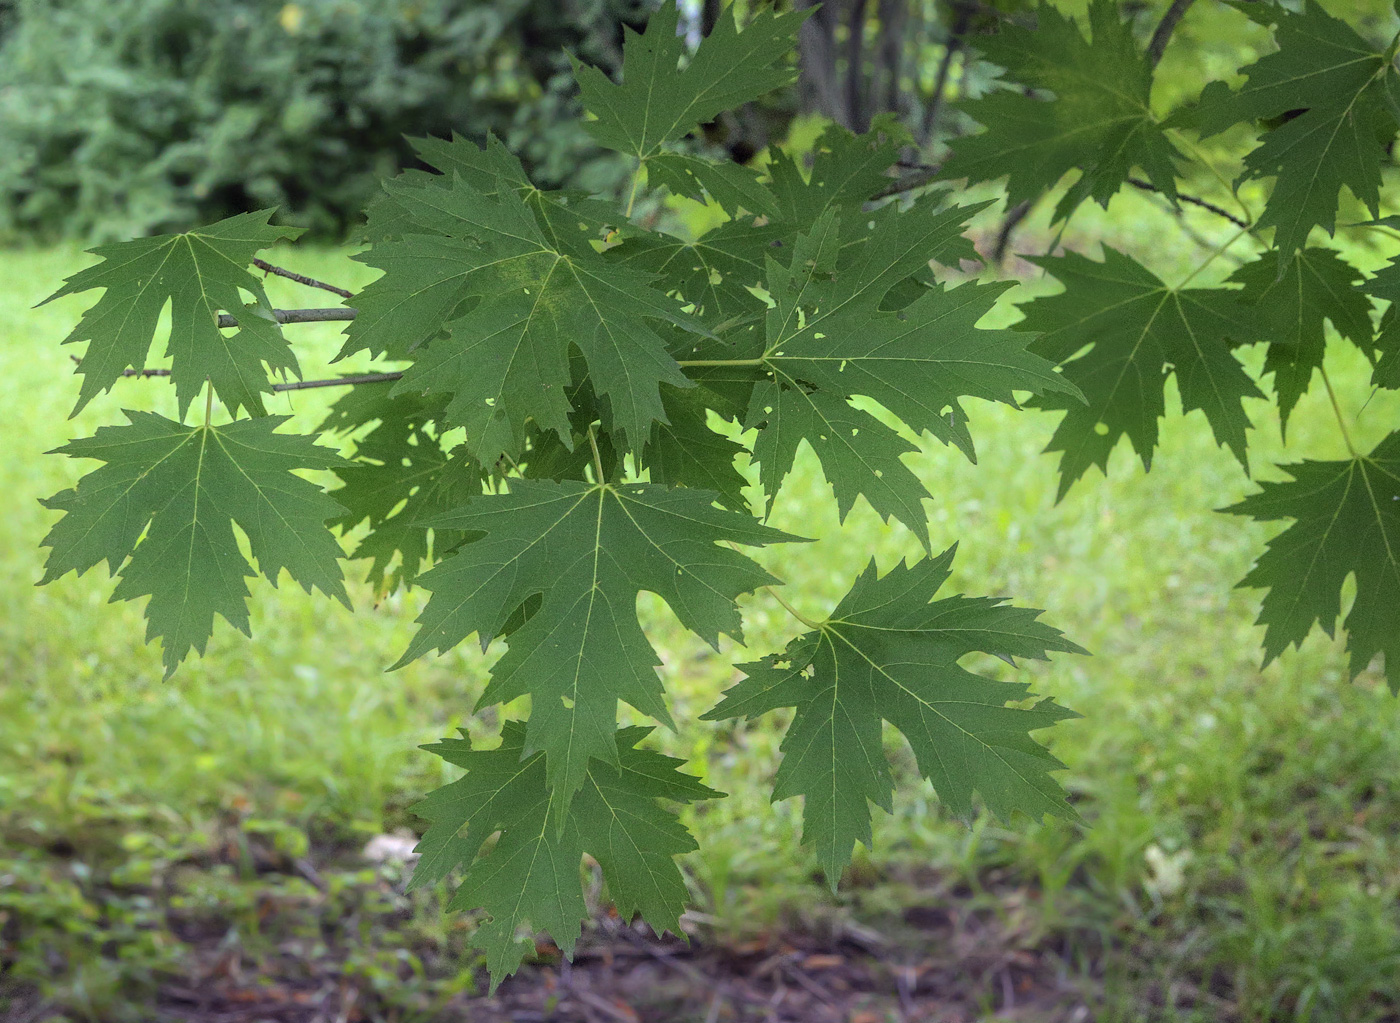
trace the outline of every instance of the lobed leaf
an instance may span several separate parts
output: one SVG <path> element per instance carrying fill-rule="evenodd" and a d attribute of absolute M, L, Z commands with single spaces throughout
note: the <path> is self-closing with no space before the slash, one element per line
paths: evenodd
<path fill-rule="evenodd" d="M 933 597 L 948 577 L 955 547 L 941 554 L 878 576 L 872 561 L 826 622 L 794 639 L 782 653 L 739 667 L 746 675 L 704 719 L 752 717 L 784 706 L 796 710 L 781 747 L 784 756 L 774 787 L 773 800 L 804 796 L 803 843 L 812 845 L 833 890 L 857 840 L 871 845 L 869 801 L 889 810 L 894 785 L 881 740 L 881 721 L 888 721 L 906 735 L 921 771 L 953 813 L 970 816 L 974 790 L 1003 821 L 1017 810 L 1038 819 L 1044 814 L 1072 819 L 1077 817 L 1049 773 L 1063 766 L 1028 733 L 1077 715 L 1046 698 L 1028 710 L 1005 706 L 1027 697 L 1028 684 L 994 681 L 964 670 L 957 662 L 972 652 L 1045 659 L 1050 651 L 1085 653 L 1057 630 L 1036 621 L 1039 610 L 1003 606 L 1000 598 Z"/>
<path fill-rule="evenodd" d="M 289 417 L 272 417 L 234 422 L 222 427 L 187 427 L 153 413 L 126 411 L 129 426 L 100 428 L 93 437 L 72 441 L 56 452 L 107 463 L 82 478 L 77 485 L 42 502 L 65 513 L 41 544 L 51 548 L 41 585 L 72 571 L 81 574 L 104 559 L 119 581 L 111 599 L 122 600 L 147 596 L 148 639 L 161 637 L 167 678 L 193 647 L 203 655 L 216 613 L 249 635 L 245 578 L 255 574 L 240 548 L 232 526 L 237 525 L 247 540 L 259 571 L 275 586 L 283 568 L 309 592 L 314 587 L 350 606 L 337 559 L 343 554 L 325 525 L 342 507 L 318 487 L 294 474 L 295 469 L 337 469 L 350 463 L 306 437 L 273 433 Z"/>

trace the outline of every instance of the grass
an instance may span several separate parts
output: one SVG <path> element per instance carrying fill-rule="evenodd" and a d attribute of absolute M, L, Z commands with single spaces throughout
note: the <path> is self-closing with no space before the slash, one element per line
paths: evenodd
<path fill-rule="evenodd" d="M 1400 710 L 1375 670 L 1349 683 L 1341 644 L 1318 634 L 1261 672 L 1256 593 L 1235 589 L 1270 530 L 1208 511 L 1236 501 L 1251 485 L 1198 416 L 1170 418 L 1151 475 L 1117 452 L 1108 479 L 1088 478 L 1056 505 L 1054 460 L 1041 455 L 1053 417 L 978 404 L 970 407 L 980 464 L 938 447 L 919 456 L 935 547 L 961 544 L 949 592 L 1006 594 L 1035 607 L 1095 655 L 1027 665 L 1017 675 L 1085 715 L 1048 735 L 1086 824 L 946 820 L 894 733 L 887 744 L 905 788 L 834 897 L 813 878 L 815 863 L 801 847 L 798 807 L 767 802 L 785 718 L 702 726 L 695 720 L 736 677 L 729 664 L 776 648 L 796 624 L 765 594 L 745 601 L 749 649 L 713 652 L 685 633 L 660 602 L 643 602 L 681 730 L 655 738 L 730 797 L 690 812 L 703 849 L 686 861 L 698 908 L 717 934 L 732 941 L 819 914 L 879 919 L 937 891 L 1018 915 L 1027 941 L 1063 940 L 1109 1019 L 1380 1020 L 1400 1016 Z M 414 824 L 405 807 L 450 775 L 415 747 L 463 725 L 490 736 L 498 712 L 467 716 L 484 683 L 486 661 L 467 646 L 387 676 L 380 671 L 406 645 L 419 596 L 394 597 L 376 608 L 360 587 L 355 615 L 293 587 L 255 584 L 254 642 L 220 626 L 207 654 L 164 683 L 136 604 L 110 604 L 104 570 L 37 589 L 41 538 L 53 516 L 35 501 L 73 482 L 85 467 L 40 453 L 115 417 L 122 404 L 173 411 L 162 381 L 125 381 L 71 423 L 67 352 L 56 345 L 81 310 L 81 300 L 29 308 L 86 258 L 61 248 L 0 256 L 0 330 L 10 353 L 0 387 L 0 485 L 9 499 L 0 552 L 0 668 L 0 1013 L 38 1005 L 54 1019 L 138 1020 L 155 979 L 179 965 L 192 926 L 273 957 L 289 934 L 379 997 L 384 1018 L 422 1018 L 472 982 L 461 921 L 442 918 L 438 892 L 406 900 L 392 879 L 349 856 L 368 836 Z M 919 550 L 910 535 L 859 505 L 842 526 L 812 458 L 789 477 L 775 525 L 825 540 L 763 557 L 802 611 L 821 614 L 872 555 L 883 569 Z M 1256 472 L 1276 478 L 1271 462 L 1342 455 L 1336 422 L 1319 393 L 1297 409 L 1284 452 L 1267 406 L 1254 404 Z M 1329 366 L 1359 443 L 1378 440 L 1400 409 L 1385 395 L 1368 403 L 1362 362 L 1341 352 Z M 373 274 L 336 251 L 286 256 L 297 269 L 356 288 Z M 307 368 L 323 365 L 336 346 L 333 326 L 313 326 L 294 335 Z M 292 868 L 314 848 L 328 864 L 315 889 Z M 312 417 L 332 396 L 309 391 L 278 400 Z M 279 305 L 305 300 L 290 283 L 271 282 Z M 269 904 L 280 908 L 283 932 L 264 933 Z"/>

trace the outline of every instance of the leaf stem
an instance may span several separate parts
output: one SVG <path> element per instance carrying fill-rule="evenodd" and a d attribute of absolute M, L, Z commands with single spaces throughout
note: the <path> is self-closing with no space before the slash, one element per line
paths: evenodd
<path fill-rule="evenodd" d="M 821 630 L 822 625 L 805 616 L 800 612 L 783 597 L 773 585 L 765 585 L 760 588 L 774 598 L 784 610 L 805 626 L 814 630 Z M 737 553 L 743 554 L 738 545 L 726 539 L 725 543 Z"/>
<path fill-rule="evenodd" d="M 632 176 L 632 180 L 631 189 L 625 213 L 625 219 L 630 220 L 632 216 L 636 197 L 638 193 L 643 162 L 639 156 L 639 162 Z"/>
<path fill-rule="evenodd" d="M 782 597 L 775 587 L 770 585 L 763 587 L 787 612 L 804 625 L 813 630 L 821 630 L 822 625 L 806 617 Z"/>
<path fill-rule="evenodd" d="M 1228 250 L 1233 244 L 1250 231 L 1250 226 L 1241 228 L 1210 253 L 1203 262 L 1199 265 L 1178 284 L 1175 290 L 1181 290 L 1192 280 Z"/>
<path fill-rule="evenodd" d="M 603 467 L 599 449 L 596 441 L 593 424 L 589 424 L 587 434 L 592 453 L 594 466 L 597 477 L 597 482 L 600 486 L 605 483 Z"/>
<path fill-rule="evenodd" d="M 1241 210 L 1246 220 L 1252 223 L 1255 219 L 1255 215 L 1239 196 L 1237 192 L 1211 160 L 1208 159 L 1196 144 L 1190 141 L 1180 129 L 1167 127 L 1166 131 L 1172 131 L 1176 137 L 1177 142 L 1190 151 L 1190 155 L 1208 169 L 1216 180 Z"/>
<path fill-rule="evenodd" d="M 1327 393 L 1349 456 L 1354 459 L 1358 456 L 1350 436 L 1336 395 L 1325 367 L 1320 366 L 1319 371 Z"/>
<path fill-rule="evenodd" d="M 718 360 L 679 360 L 676 364 L 682 368 L 709 367 L 759 367 L 765 365 L 766 361 L 763 357 L 748 359 Z"/>
<path fill-rule="evenodd" d="M 213 393 L 212 380 L 206 376 L 206 402 L 204 420 L 204 428 L 209 428 L 212 415 Z"/>

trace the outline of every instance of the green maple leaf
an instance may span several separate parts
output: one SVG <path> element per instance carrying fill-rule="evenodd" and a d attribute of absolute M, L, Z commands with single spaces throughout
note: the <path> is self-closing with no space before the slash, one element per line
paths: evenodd
<path fill-rule="evenodd" d="M 757 228 L 744 221 L 729 221 L 690 241 L 661 231 L 628 239 L 605 255 L 612 262 L 655 275 L 661 288 L 678 293 L 711 323 L 735 322 L 759 315 L 766 306 L 762 298 L 749 289 L 762 287 L 767 253 L 782 245 L 786 229 L 776 223 Z"/>
<path fill-rule="evenodd" d="M 797 710 L 781 746 L 784 757 L 775 782 L 773 800 L 804 796 L 803 843 L 813 845 L 829 883 L 835 886 L 857 840 L 871 845 L 869 801 L 889 810 L 894 786 L 881 741 L 881 721 L 888 721 L 906 735 L 922 773 L 952 812 L 969 818 L 974 789 L 1001 820 L 1018 810 L 1038 819 L 1045 814 L 1072 819 L 1076 816 L 1050 772 L 1063 766 L 1028 733 L 1078 715 L 1045 698 L 1028 710 L 1005 706 L 1027 697 L 1028 684 L 989 680 L 961 668 L 957 662 L 975 650 L 1000 656 L 1045 659 L 1050 651 L 1084 653 L 1057 630 L 1035 620 L 1041 611 L 1002 605 L 1000 598 L 932 598 L 948 577 L 955 547 L 936 557 L 897 567 L 879 578 L 872 561 L 828 620 L 793 640 L 783 652 L 739 667 L 746 675 L 705 718 L 751 717 L 785 706 Z"/>
<path fill-rule="evenodd" d="M 1256 228 L 1275 227 L 1275 247 L 1287 254 L 1305 246 L 1312 227 L 1321 226 L 1330 234 L 1334 230 L 1340 190 L 1344 185 L 1378 217 L 1381 163 L 1400 117 L 1400 77 L 1393 63 L 1399 36 L 1383 49 L 1370 44 L 1344 22 L 1328 14 L 1313 0 L 1308 0 L 1299 14 L 1275 4 L 1266 8 L 1263 16 L 1276 22 L 1277 51 L 1240 70 L 1249 80 L 1235 93 L 1222 82 L 1209 83 L 1196 106 L 1181 113 L 1176 123 L 1196 128 L 1205 138 L 1241 121 L 1291 117 L 1265 134 L 1260 145 L 1247 155 L 1242 179 L 1274 177 L 1276 183 Z"/>
<path fill-rule="evenodd" d="M 612 741 L 618 698 L 662 722 L 671 723 L 655 667 L 660 662 L 637 622 L 636 595 L 644 589 L 663 597 L 684 625 L 714 645 L 720 632 L 739 638 L 741 625 L 735 597 L 776 581 L 748 558 L 718 542 L 759 546 L 796 538 L 757 523 L 749 516 L 713 507 L 714 493 L 646 484 L 597 485 L 580 482 L 511 481 L 509 493 L 474 499 L 430 524 L 479 535 L 418 580 L 433 595 L 417 620 L 421 628 L 395 668 L 433 649 L 447 650 L 474 633 L 486 644 L 529 599 L 542 598 L 539 608 L 511 637 L 508 651 L 495 666 L 480 706 L 532 695 L 529 745 L 549 753 L 548 780 L 556 800 L 564 805 L 583 782 L 589 756 L 616 763 Z"/>
<path fill-rule="evenodd" d="M 521 453 L 529 419 L 567 440 L 572 437 L 566 391 L 572 380 L 569 359 L 571 345 L 582 351 L 593 388 L 605 401 L 611 428 L 641 448 L 655 421 L 664 421 L 659 385 L 690 386 L 652 322 L 665 321 L 705 334 L 705 328 L 670 298 L 652 288 L 653 276 L 611 263 L 590 248 L 558 245 L 541 228 L 532 209 L 509 187 L 488 196 L 457 176 L 449 186 L 398 181 L 386 182 L 387 194 L 426 232 L 379 244 L 364 259 L 386 273 L 357 296 L 360 312 L 349 328 L 342 356 L 362 348 L 415 359 L 394 391 L 448 395 L 447 421 L 467 428 L 469 452 L 486 465 L 503 453 Z"/>
<path fill-rule="evenodd" d="M 709 196 L 730 214 L 735 216 L 742 210 L 765 216 L 776 216 L 779 212 L 774 197 L 760 181 L 757 172 L 731 161 L 717 163 L 689 154 L 668 152 L 659 154 L 646 161 L 648 181 L 679 195 L 703 202 Z"/>
<path fill-rule="evenodd" d="M 1137 166 L 1158 190 L 1175 201 L 1175 162 L 1180 156 L 1151 110 L 1152 65 L 1134 40 L 1131 23 L 1123 19 L 1115 0 L 1093 0 L 1088 12 L 1093 38 L 1090 44 L 1074 21 L 1046 3 L 1036 9 L 1038 25 L 1034 30 L 1009 23 L 976 44 L 988 60 L 1003 67 L 1017 83 L 1054 94 L 1053 101 L 1032 97 L 1019 88 L 1003 89 L 963 105 L 964 110 L 987 130 L 952 142 L 953 155 L 943 164 L 941 177 L 979 182 L 1007 177 L 1008 205 L 1035 199 L 1073 169 L 1082 172 L 1056 206 L 1055 220 L 1065 219 L 1088 197 L 1105 207 Z"/>
<path fill-rule="evenodd" d="M 1047 361 L 1026 351 L 1029 340 L 1013 331 L 976 328 L 1007 285 L 964 286 L 950 290 L 930 288 L 899 310 L 882 307 L 887 294 L 914 274 L 927 273 L 928 261 L 958 241 L 963 222 L 980 207 L 931 212 L 918 207 L 901 212 L 889 208 L 873 215 L 874 229 L 846 246 L 836 215 L 831 210 L 794 246 L 788 267 L 770 259 L 766 278 L 775 304 L 767 313 L 763 365 L 773 373 L 772 384 L 754 390 L 746 425 L 759 428 L 760 479 L 770 499 L 789 470 L 799 442 L 805 438 L 820 457 L 844 515 L 859 492 L 882 514 L 897 516 L 928 544 L 923 487 L 899 459 L 912 448 L 880 421 L 849 406 L 844 399 L 860 396 L 875 400 L 912 429 L 958 445 L 972 458 L 972 444 L 959 398 L 973 396 L 1014 404 L 1013 390 L 1078 392 Z"/>
<path fill-rule="evenodd" d="M 1356 597 L 1345 620 L 1352 678 L 1364 670 L 1377 653 L 1383 653 L 1391 690 L 1400 694 L 1400 433 L 1391 433 L 1369 454 L 1341 461 L 1309 461 L 1281 466 L 1293 479 L 1287 482 L 1263 482 L 1259 492 L 1222 511 L 1265 521 L 1293 519 L 1294 523 L 1274 537 L 1240 586 L 1267 589 L 1257 623 L 1265 625 L 1265 666 L 1291 645 L 1300 645 L 1316 623 L 1331 637 L 1340 613 L 1340 592 L 1348 575 L 1356 577 Z"/>
<path fill-rule="evenodd" d="M 1263 397 L 1232 351 L 1232 345 L 1257 340 L 1258 328 L 1232 289 L 1171 289 L 1138 261 L 1105 245 L 1103 263 L 1075 254 L 1034 259 L 1065 286 L 1066 291 L 1022 305 L 1026 317 L 1014 328 L 1042 332 L 1029 349 L 1062 366 L 1064 376 L 1081 390 L 1088 403 L 1069 402 L 1058 395 L 1036 398 L 1035 405 L 1066 411 L 1046 451 L 1061 451 L 1059 498 L 1094 464 L 1106 471 L 1110 453 L 1125 434 L 1148 470 L 1158 441 L 1159 421 L 1165 414 L 1164 388 L 1168 377 L 1175 373 L 1184 411 L 1203 410 L 1217 440 L 1247 466 L 1245 430 L 1251 425 L 1241 403 L 1245 397 Z"/>
<path fill-rule="evenodd" d="M 865 203 L 894 183 L 888 172 L 898 161 L 902 138 L 892 132 L 878 131 L 857 135 L 837 125 L 830 125 L 817 140 L 810 154 L 811 168 L 805 174 L 792 156 L 780 149 L 771 150 L 767 171 L 771 179 L 770 188 L 778 208 L 777 218 L 789 227 L 789 242 L 800 231 L 806 230 L 830 210 L 840 215 L 857 213 Z M 843 223 L 849 225 L 859 222 L 855 216 L 843 217 Z M 969 259 L 977 255 L 968 248 Z"/>
<path fill-rule="evenodd" d="M 81 574 L 104 559 L 119 578 L 112 600 L 147 597 L 148 638 L 161 637 L 167 678 L 193 647 L 203 655 L 216 612 L 245 634 L 249 633 L 245 578 L 256 574 L 242 553 L 233 526 L 245 536 L 260 572 L 275 585 L 283 568 L 309 592 L 314 587 L 350 606 L 337 559 L 343 554 L 324 524 L 343 509 L 318 487 L 294 474 L 295 469 L 337 469 L 350 463 L 306 437 L 273 433 L 289 417 L 270 417 L 234 422 L 222 427 L 187 427 L 153 413 L 127 411 L 128 426 L 100 428 L 93 437 L 72 441 L 56 452 L 107 463 L 82 478 L 76 486 L 42 502 L 65 513 L 42 542 L 51 549 L 41 585 L 72 571 Z"/>
<path fill-rule="evenodd" d="M 344 485 L 330 494 L 345 510 L 328 523 L 346 535 L 364 522 L 370 527 L 349 557 L 372 560 L 366 577 L 379 595 L 412 585 L 420 571 L 442 551 L 450 549 L 464 538 L 451 530 L 430 531 L 425 523 L 481 492 L 481 470 L 460 448 L 445 450 L 435 427 L 442 417 L 442 404 L 416 395 L 391 396 L 388 390 L 374 385 L 349 389 L 333 406 L 318 431 L 334 430 L 346 434 L 372 427 L 355 438 L 355 461 L 335 470 Z"/>
<path fill-rule="evenodd" d="M 526 724 L 507 720 L 497 749 L 474 750 L 467 735 L 422 747 L 467 770 L 466 776 L 429 794 L 411 809 L 433 823 L 417 847 L 420 857 L 409 889 L 439 882 L 458 864 L 468 868 L 450 904 L 455 909 L 484 909 L 491 917 L 474 930 L 472 942 L 486 951 L 492 992 L 504 977 L 515 971 L 534 943 L 516 936 L 523 926 L 546 930 L 565 953 L 571 956 L 586 910 L 580 883 L 580 858 L 586 851 L 598 862 L 617 910 L 626 920 L 638 912 L 659 932 L 669 929 L 679 934 L 679 918 L 689 894 L 673 857 L 697 848 L 691 835 L 657 800 L 686 803 L 723 796 L 676 769 L 682 762 L 635 746 L 651 729 L 633 726 L 615 732 L 613 762 L 590 760 L 584 783 L 560 827 L 552 822 L 545 753 L 526 753 Z M 476 856 L 484 840 L 497 831 L 501 836 L 489 853 Z"/>
<path fill-rule="evenodd" d="M 795 80 L 797 71 L 786 61 L 794 49 L 796 33 L 808 12 L 777 14 L 759 11 L 741 32 L 732 16 L 720 16 L 711 34 L 702 41 L 683 68 L 678 68 L 687 51 L 684 38 L 677 34 L 678 12 L 676 3 L 666 3 L 650 17 L 643 35 L 624 27 L 622 82 L 614 85 L 602 71 L 575 62 L 575 74 L 585 109 L 597 119 L 584 125 L 600 146 L 647 161 L 704 122 Z"/>
<path fill-rule="evenodd" d="M 208 380 L 233 415 L 242 407 L 258 415 L 266 414 L 261 395 L 272 391 L 267 370 L 299 373 L 297 362 L 281 333 L 260 280 L 246 269 L 256 254 L 281 239 L 298 237 L 302 230 L 268 225 L 272 209 L 238 215 L 187 233 L 149 237 L 89 249 L 104 261 L 74 274 L 44 302 L 98 288 L 105 289 L 103 296 L 85 314 L 63 343 L 89 342 L 77 371 L 83 378 L 74 414 L 121 378 L 126 369 L 144 369 L 163 309 L 170 308 L 171 326 L 166 346 L 181 417 Z M 217 326 L 220 313 L 236 315 L 240 325 L 236 334 L 226 334 Z M 242 292 L 255 300 L 247 306 Z"/>
<path fill-rule="evenodd" d="M 1369 355 L 1372 349 L 1373 331 L 1367 295 L 1356 287 L 1363 276 L 1332 250 L 1314 247 L 1297 250 L 1280 263 L 1278 251 L 1266 251 L 1259 259 L 1238 268 L 1228 280 L 1244 285 L 1238 299 L 1249 307 L 1256 324 L 1256 337 L 1270 341 L 1263 371 L 1273 374 L 1283 435 L 1292 411 L 1309 386 L 1315 371 L 1323 365 L 1326 343 L 1324 320 L 1330 320 L 1334 328 Z"/>
<path fill-rule="evenodd" d="M 734 458 L 745 451 L 743 446 L 713 431 L 707 421 L 707 409 L 725 409 L 728 404 L 723 397 L 705 387 L 683 389 L 663 388 L 663 400 L 669 423 L 656 425 L 649 443 L 642 453 L 642 464 L 649 469 L 651 482 L 671 486 L 677 485 L 714 492 L 725 506 L 740 512 L 747 511 L 747 503 L 742 492 L 749 482 L 735 467 Z"/>

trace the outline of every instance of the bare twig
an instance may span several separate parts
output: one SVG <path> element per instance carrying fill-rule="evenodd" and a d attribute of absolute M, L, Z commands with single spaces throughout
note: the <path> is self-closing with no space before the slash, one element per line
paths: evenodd
<path fill-rule="evenodd" d="M 998 265 L 1002 262 L 1009 246 L 1012 232 L 1028 214 L 1032 207 L 1032 202 L 1023 200 L 1010 210 L 1005 217 L 998 233 L 994 247 L 992 261 Z"/>
<path fill-rule="evenodd" d="M 403 372 L 381 372 L 302 381 L 291 381 L 272 385 L 272 392 L 278 392 L 338 386 L 349 386 L 396 381 L 402 378 Z M 140 377 L 144 378 L 167 377 L 171 375 L 171 370 L 167 368 L 128 369 L 122 372 L 121 377 Z"/>
<path fill-rule="evenodd" d="M 970 24 L 971 7 L 964 3 L 957 3 L 955 23 L 945 44 L 945 51 L 937 70 L 933 93 L 923 113 L 919 135 L 920 142 L 926 144 L 931 138 L 945 101 L 946 92 L 952 61 L 961 50 Z"/>
<path fill-rule="evenodd" d="M 940 168 L 936 166 L 921 166 L 911 172 L 893 180 L 888 186 L 870 197 L 873 200 L 885 198 L 901 194 L 926 185 L 936 180 Z"/>
<path fill-rule="evenodd" d="M 1246 228 L 1250 226 L 1246 221 L 1234 215 L 1222 208 L 1206 200 L 1190 195 L 1178 193 L 1177 197 L 1179 201 L 1197 206 L 1225 219 L 1239 227 Z M 1140 189 L 1161 194 L 1161 190 L 1146 180 L 1129 177 L 1128 183 Z"/>
<path fill-rule="evenodd" d="M 353 292 L 271 264 L 261 259 L 254 258 L 251 264 L 265 272 L 285 278 L 307 286 L 331 292 L 348 299 L 353 297 Z"/>
<path fill-rule="evenodd" d="M 382 372 L 347 376 L 335 378 L 286 382 L 273 385 L 272 390 L 278 392 L 338 386 L 348 386 L 396 381 L 402 378 L 403 372 Z"/>
<path fill-rule="evenodd" d="M 1176 27 L 1194 0 L 1174 0 L 1154 32 L 1147 47 L 1146 54 L 1153 67 L 1160 61 L 1171 36 Z"/>
<path fill-rule="evenodd" d="M 281 324 L 313 322 L 346 321 L 353 320 L 357 314 L 357 309 L 350 307 L 335 307 L 333 308 L 282 309 L 272 310 L 277 322 Z M 220 314 L 217 325 L 222 329 L 239 326 L 237 318 L 228 314 Z"/>
<path fill-rule="evenodd" d="M 864 33 L 866 13 L 866 0 L 850 0 L 849 19 L 847 27 L 847 63 L 845 87 L 845 98 L 848 126 L 852 132 L 863 133 L 869 129 L 869 123 L 864 94 Z"/>

